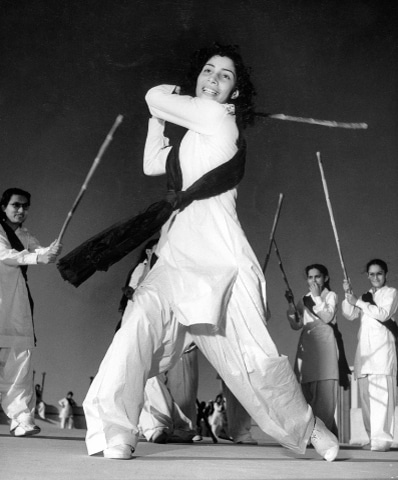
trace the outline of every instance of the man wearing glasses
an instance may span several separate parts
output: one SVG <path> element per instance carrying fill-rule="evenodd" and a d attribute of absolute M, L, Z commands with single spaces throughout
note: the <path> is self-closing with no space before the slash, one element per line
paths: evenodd
<path fill-rule="evenodd" d="M 11 420 L 10 432 L 16 436 L 34 435 L 40 432 L 40 428 L 34 424 L 35 396 L 33 385 L 33 371 L 31 359 L 32 350 L 35 345 L 35 338 L 33 320 L 33 301 L 30 294 L 27 279 L 27 265 L 46 264 L 54 263 L 57 257 L 61 252 L 62 246 L 55 241 L 50 246 L 45 248 L 41 247 L 38 241 L 26 228 L 22 226 L 27 217 L 30 204 L 30 194 L 18 188 L 10 188 L 4 192 L 0 201 L 0 358 L 0 383 L 1 405 L 5 413 Z"/>

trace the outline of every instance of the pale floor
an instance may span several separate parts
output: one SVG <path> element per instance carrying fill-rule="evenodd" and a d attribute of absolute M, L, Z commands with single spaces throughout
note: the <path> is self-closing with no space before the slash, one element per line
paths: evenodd
<path fill-rule="evenodd" d="M 138 444 L 135 459 L 128 461 L 106 460 L 101 455 L 90 457 L 86 454 L 84 439 L 85 430 L 62 430 L 54 423 L 36 420 L 42 430 L 40 435 L 27 438 L 17 438 L 9 435 L 9 425 L 0 422 L 0 480 L 64 480 L 89 480 L 93 479 L 108 480 L 167 480 L 194 479 L 213 480 L 318 479 L 398 479 L 398 449 L 383 453 L 364 450 L 359 447 L 343 445 L 336 461 L 332 463 L 325 462 L 312 449 L 308 449 L 306 455 L 296 455 L 260 435 L 260 446 L 241 446 L 225 441 L 215 445 L 207 437 L 203 442 L 194 444 L 175 444 L 159 445 L 142 442 Z"/>

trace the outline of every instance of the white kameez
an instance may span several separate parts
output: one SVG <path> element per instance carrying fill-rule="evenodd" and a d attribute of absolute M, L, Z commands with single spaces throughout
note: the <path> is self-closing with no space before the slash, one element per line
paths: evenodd
<path fill-rule="evenodd" d="M 394 320 L 398 306 L 398 290 L 386 285 L 374 292 L 370 290 L 376 305 L 358 299 L 356 306 L 352 306 L 346 299 L 342 303 L 342 311 L 346 319 L 351 320 L 360 319 L 361 325 L 358 334 L 358 344 L 355 357 L 354 372 L 359 384 L 362 412 L 365 427 L 371 443 L 371 448 L 379 449 L 390 448 L 393 442 L 395 423 L 395 409 L 397 390 L 396 384 L 397 366 L 397 360 L 394 335 L 381 323 L 389 319 Z"/>
<path fill-rule="evenodd" d="M 27 286 L 20 267 L 37 264 L 37 256 L 48 251 L 49 247 L 42 248 L 37 240 L 25 227 L 17 227 L 15 233 L 24 246 L 25 250 L 19 251 L 13 249 L 7 236 L 2 226 L 0 226 L 0 391 L 2 407 L 7 416 L 15 421 L 23 421 L 28 418 L 33 418 L 35 406 L 35 392 L 33 388 L 33 370 L 31 362 L 32 355 L 31 351 L 34 347 L 34 332 L 31 308 L 29 302 Z"/>
<path fill-rule="evenodd" d="M 88 428 L 86 439 L 89 455 L 119 444 L 136 446 L 138 431 L 137 424 L 143 401 L 143 393 L 146 380 L 172 366 L 193 340 L 218 372 L 233 393 L 262 429 L 283 445 L 299 453 L 304 452 L 313 427 L 313 413 L 305 400 L 287 358 L 279 355 L 266 327 L 265 281 L 259 264 L 240 225 L 236 212 L 236 188 L 209 199 L 194 202 L 182 212 L 175 212 L 162 230 L 156 253 L 159 259 L 135 293 L 133 302 L 129 302 L 124 315 L 121 328 L 116 335 L 91 386 L 84 404 Z M 226 106 L 210 100 L 171 94 L 175 86 L 161 86 L 150 90 L 146 99 L 153 117 L 149 122 L 148 134 L 144 157 L 144 172 L 150 175 L 165 174 L 165 161 L 169 148 L 167 139 L 163 135 L 165 120 L 189 128 L 179 148 L 184 190 L 204 174 L 230 159 L 235 153 L 238 134 L 234 116 L 228 113 Z"/>

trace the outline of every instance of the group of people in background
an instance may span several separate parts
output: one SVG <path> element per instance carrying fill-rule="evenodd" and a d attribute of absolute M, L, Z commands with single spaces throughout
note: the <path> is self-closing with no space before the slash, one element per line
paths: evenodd
<path fill-rule="evenodd" d="M 388 266 L 383 260 L 373 259 L 365 266 L 371 289 L 359 298 L 355 296 L 349 283 L 344 280 L 343 287 L 346 294 L 341 306 L 344 317 L 348 320 L 361 319 L 361 327 L 358 334 L 358 344 L 353 372 L 358 381 L 364 424 L 369 440 L 369 449 L 377 451 L 388 451 L 393 443 L 396 396 L 396 343 L 398 338 L 394 320 L 398 305 L 397 290 L 386 285 Z M 337 323 L 339 307 L 338 296 L 331 288 L 328 269 L 323 264 L 310 264 L 305 269 L 308 287 L 308 292 L 295 304 L 292 292 L 286 291 L 288 306 L 287 317 L 292 329 L 301 331 L 294 366 L 295 373 L 300 384 L 305 398 L 316 416 L 320 418 L 331 432 L 338 436 L 338 431 L 335 419 L 339 387 L 349 388 L 351 371 L 346 360 L 344 345 Z M 187 361 L 186 352 L 173 369 L 147 381 L 144 406 L 140 418 L 140 426 L 146 439 L 156 443 L 165 443 L 171 441 L 200 441 L 203 435 L 210 436 L 215 444 L 221 438 L 244 444 L 257 444 L 251 435 L 251 418 L 221 378 L 222 391 L 215 399 L 208 402 L 197 402 L 197 412 L 192 414 L 197 392 L 198 381 L 197 352 L 193 343 L 189 352 L 196 359 L 191 366 L 182 371 L 180 365 Z M 159 239 L 152 239 L 145 247 L 138 263 L 129 273 L 121 304 L 125 308 L 127 300 L 133 300 L 133 294 L 156 260 L 153 256 Z M 173 385 L 172 371 L 179 368 L 177 386 Z M 187 416 L 181 411 L 179 404 L 185 409 Z M 196 429 L 192 426 L 196 417 L 197 421 Z M 186 408 L 191 405 L 190 412 Z"/>
<path fill-rule="evenodd" d="M 345 297 L 342 303 L 342 314 L 349 321 L 357 319 L 361 320 L 354 366 L 354 375 L 358 381 L 364 426 L 369 438 L 369 449 L 376 451 L 388 451 L 391 447 L 394 438 L 397 377 L 397 359 L 396 350 L 398 339 L 398 328 L 394 318 L 398 307 L 398 291 L 387 285 L 387 263 L 379 259 L 373 259 L 366 264 L 366 271 L 370 285 L 370 290 L 361 296 L 356 296 L 348 280 L 344 281 L 343 286 Z M 337 294 L 331 289 L 328 269 L 323 264 L 313 264 L 305 268 L 309 290 L 298 303 L 294 304 L 292 296 L 287 291 L 287 299 L 289 304 L 288 317 L 291 327 L 295 330 L 301 330 L 295 363 L 295 370 L 305 397 L 315 413 L 333 433 L 338 434 L 335 418 L 339 382 L 343 387 L 348 388 L 347 375 L 350 373 L 346 359 L 341 335 L 337 326 L 338 301 Z"/>
<path fill-rule="evenodd" d="M 144 154 L 144 172 L 148 175 L 168 174 L 168 206 L 170 213 L 155 244 L 146 248 L 144 261 L 129 274 L 120 311 L 122 316 L 111 344 L 90 387 L 83 405 L 87 424 L 86 446 L 90 456 L 101 451 L 106 459 L 132 459 L 141 432 L 150 441 L 170 442 L 175 434 L 193 439 L 198 434 L 190 417 L 196 396 L 189 392 L 190 405 L 183 407 L 176 396 L 183 391 L 194 391 L 197 386 L 197 361 L 192 360 L 198 347 L 219 374 L 224 384 L 224 393 L 214 404 L 214 413 L 206 416 L 214 439 L 221 438 L 220 418 L 226 410 L 229 437 L 238 443 L 250 443 L 251 417 L 263 431 L 294 452 L 302 454 L 310 443 L 324 460 L 333 461 L 340 451 L 334 414 L 339 379 L 340 339 L 336 325 L 337 295 L 331 290 L 327 268 L 317 263 L 306 268 L 309 291 L 296 306 L 290 296 L 288 317 L 293 329 L 302 329 L 295 365 L 298 382 L 287 357 L 280 354 L 267 329 L 267 305 L 263 272 L 239 222 L 236 210 L 237 186 L 243 176 L 246 145 L 241 131 L 254 121 L 254 88 L 237 47 L 216 45 L 194 54 L 191 73 L 193 91 L 188 92 L 175 85 L 160 85 L 149 90 L 146 99 L 150 114 Z M 0 251 L 0 386 L 2 406 L 11 421 L 11 432 L 17 436 L 33 435 L 41 431 L 34 421 L 35 395 L 32 379 L 31 351 L 35 344 L 33 321 L 33 302 L 29 292 L 26 271 L 28 265 L 54 263 L 63 248 L 56 240 L 46 249 L 23 226 L 30 204 L 30 193 L 19 189 L 8 189 L 1 198 Z M 359 381 L 364 421 L 372 450 L 389 450 L 393 438 L 397 364 L 394 321 L 397 305 L 397 290 L 386 285 L 388 267 L 382 260 L 373 260 L 366 266 L 371 289 L 360 297 L 355 295 L 349 282 L 344 282 L 343 314 L 348 320 L 361 320 L 354 372 Z M 187 130 L 177 155 L 173 155 L 165 130 L 167 121 Z M 64 426 L 71 406 L 70 398 L 62 402 Z M 200 402 L 199 417 L 204 418 Z"/>

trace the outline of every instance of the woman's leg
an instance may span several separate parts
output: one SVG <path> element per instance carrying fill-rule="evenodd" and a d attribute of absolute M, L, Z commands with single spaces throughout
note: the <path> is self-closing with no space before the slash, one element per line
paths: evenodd
<path fill-rule="evenodd" d="M 167 373 L 166 385 L 176 403 L 182 411 L 191 421 L 194 426 L 196 422 L 196 401 L 198 389 L 199 374 L 198 367 L 198 349 L 194 348 L 188 352 L 183 354 L 177 362 Z"/>
<path fill-rule="evenodd" d="M 370 434 L 371 450 L 386 451 L 390 449 L 393 442 L 394 430 L 394 420 L 396 393 L 395 377 L 384 375 L 367 375 L 367 392 L 362 392 L 361 399 L 367 396 L 367 400 L 362 404 L 363 411 L 368 418 Z"/>
<path fill-rule="evenodd" d="M 33 381 L 32 352 L 29 350 L 23 350 L 12 348 L 0 348 L 0 390 L 2 407 L 6 415 L 12 420 L 10 428 L 11 432 L 18 436 L 30 435 L 39 433 L 41 429 L 34 424 L 34 413 L 36 402 L 35 390 L 33 386 Z M 21 428 L 17 428 L 20 424 Z M 25 434 L 21 429 L 25 430 Z"/>
<path fill-rule="evenodd" d="M 196 325 L 189 328 L 195 342 L 248 413 L 256 422 L 262 430 L 286 447 L 298 453 L 303 453 L 314 429 L 314 414 L 305 400 L 301 388 L 296 379 L 287 357 L 280 356 L 265 324 L 265 317 L 243 281 L 238 276 L 228 307 L 226 320 L 217 330 L 211 325 Z M 336 438 L 326 430 L 322 422 L 317 422 L 318 426 L 315 430 L 317 438 L 311 440 L 318 452 L 328 460 L 333 460 L 338 453 L 338 443 Z"/>
<path fill-rule="evenodd" d="M 86 398 L 83 403 L 87 424 L 86 444 L 90 455 L 118 445 L 129 445 L 134 449 L 138 440 L 138 422 L 144 400 L 144 390 L 147 379 L 164 371 L 178 359 L 184 349 L 185 329 L 174 318 L 167 300 L 160 292 L 164 277 L 161 270 L 157 267 L 152 285 L 137 289 L 133 301 L 128 302 L 120 330 L 116 333 L 110 346 L 91 385 Z"/>
<path fill-rule="evenodd" d="M 317 381 L 302 384 L 303 395 L 312 408 L 314 415 L 322 420 L 330 431 L 337 436 L 338 434 L 337 426 L 335 420 L 335 415 L 337 403 L 338 384 L 338 380 L 321 380 Z"/>

